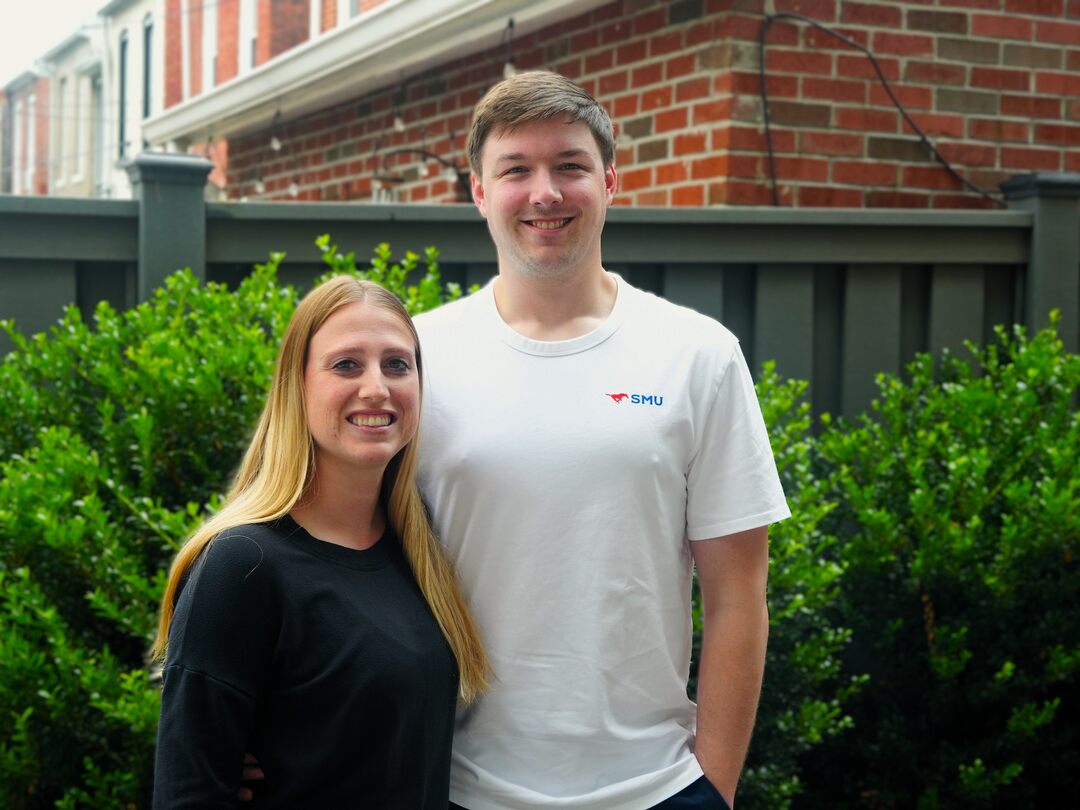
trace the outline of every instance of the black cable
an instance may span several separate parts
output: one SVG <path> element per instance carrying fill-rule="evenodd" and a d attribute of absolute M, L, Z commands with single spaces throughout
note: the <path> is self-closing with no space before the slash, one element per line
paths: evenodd
<path fill-rule="evenodd" d="M 1000 207 L 1005 207 L 1005 203 L 960 175 L 938 151 L 928 137 L 910 116 L 896 95 L 873 54 L 860 44 L 825 25 L 804 16 L 792 13 L 766 14 L 759 37 L 759 76 L 771 186 L 773 205 L 780 206 L 777 176 L 769 110 L 766 77 L 766 36 L 773 22 L 782 19 L 795 20 L 812 26 L 864 54 L 869 60 L 887 94 L 909 127 L 917 134 L 932 156 L 941 163 L 949 174 L 969 190 L 979 194 Z"/>

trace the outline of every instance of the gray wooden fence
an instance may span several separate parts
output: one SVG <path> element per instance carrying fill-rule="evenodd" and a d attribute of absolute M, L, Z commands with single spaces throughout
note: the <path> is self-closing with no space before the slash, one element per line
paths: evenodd
<path fill-rule="evenodd" d="M 865 408 L 875 391 L 873 377 L 878 371 L 899 371 L 918 351 L 962 350 L 964 340 L 987 341 L 995 324 L 1045 325 L 1051 308 L 1062 310 L 1061 335 L 1072 352 L 1080 348 L 1080 174 L 1040 174 L 1017 177 L 1005 184 L 1010 210 L 983 212 L 953 211 L 723 208 L 678 209 L 614 208 L 609 213 L 603 248 L 605 266 L 625 275 L 633 283 L 720 319 L 740 337 L 752 367 L 773 358 L 782 374 L 809 379 L 814 410 L 853 415 Z M 172 270 L 187 266 L 204 278 L 235 283 L 272 251 L 286 251 L 281 277 L 302 286 L 323 269 L 313 239 L 326 232 L 343 248 L 367 257 L 378 242 L 389 242 L 397 255 L 431 245 L 439 247 L 444 278 L 468 284 L 487 280 L 495 271 L 495 253 L 482 219 L 471 206 L 332 204 L 204 203 L 203 189 L 209 165 L 199 158 L 143 154 L 131 168 L 138 199 L 130 201 L 0 197 L 0 318 L 14 318 L 25 333 L 47 329 L 67 303 L 76 303 L 87 316 L 100 299 L 124 308 L 146 298 Z M 0 336 L 0 353 L 10 347 Z"/>

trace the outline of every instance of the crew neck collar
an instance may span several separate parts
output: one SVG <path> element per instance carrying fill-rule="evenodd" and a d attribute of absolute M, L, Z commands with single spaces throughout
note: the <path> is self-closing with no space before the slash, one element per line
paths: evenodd
<path fill-rule="evenodd" d="M 375 569 L 383 567 L 390 562 L 395 540 L 392 530 L 388 526 L 380 538 L 371 546 L 365 549 L 355 549 L 315 538 L 294 520 L 290 515 L 286 514 L 275 523 L 288 541 L 305 552 L 340 566 L 356 569 Z"/>
<path fill-rule="evenodd" d="M 603 323 L 584 335 L 564 340 L 547 341 L 530 338 L 517 332 L 502 319 L 495 302 L 494 287 L 497 276 L 489 281 L 477 294 L 484 298 L 485 317 L 490 321 L 502 341 L 511 347 L 526 354 L 551 357 L 569 355 L 585 351 L 598 345 L 614 334 L 622 323 L 630 288 L 618 274 L 610 273 L 617 283 L 616 296 L 613 308 Z"/>

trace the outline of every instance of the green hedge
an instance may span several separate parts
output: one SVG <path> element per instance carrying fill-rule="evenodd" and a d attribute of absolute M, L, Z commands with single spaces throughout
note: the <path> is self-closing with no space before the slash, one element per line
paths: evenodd
<path fill-rule="evenodd" d="M 936 370 L 928 357 L 912 367 L 910 383 L 885 378 L 873 417 L 854 424 L 829 425 L 815 438 L 802 383 L 782 380 L 768 367 L 758 389 L 794 517 L 773 528 L 770 582 L 771 638 L 763 700 L 739 803 L 751 807 L 992 807 L 1007 799 L 1049 806 L 1047 790 L 1077 788 L 1075 685 L 1080 658 L 1077 568 L 1077 362 L 1048 331 L 1031 340 L 1005 336 L 971 364 L 950 361 Z M 276 282 L 276 255 L 233 291 L 176 273 L 151 301 L 123 314 L 101 305 L 88 325 L 73 307 L 50 333 L 27 338 L 7 324 L 15 348 L 0 365 L 0 525 L 0 806 L 11 809 L 148 807 L 158 688 L 145 660 L 166 567 L 179 543 L 225 488 L 261 406 L 280 335 L 297 302 L 297 292 Z M 366 272 L 402 295 L 415 313 L 461 293 L 440 283 L 434 252 L 395 264 L 382 246 Z M 331 272 L 354 271 L 355 261 L 324 238 L 319 243 Z"/>
<path fill-rule="evenodd" d="M 145 660 L 168 565 L 179 546 L 229 482 L 264 402 L 280 338 L 298 300 L 297 292 L 276 282 L 277 254 L 232 292 L 217 284 L 200 285 L 189 272 L 178 273 L 148 302 L 122 314 L 100 304 L 90 325 L 71 306 L 51 332 L 26 338 L 9 323 L 3 325 L 16 346 L 0 365 L 0 467 L 0 806 L 5 808 L 148 807 L 159 693 Z M 421 258 L 411 254 L 396 264 L 382 245 L 366 274 L 399 293 L 415 313 L 461 294 L 454 285 L 442 286 L 432 251 L 418 284 L 406 284 Z M 325 236 L 318 241 L 331 273 L 353 268 L 354 256 L 340 254 Z"/>
<path fill-rule="evenodd" d="M 851 734 L 823 746 L 807 761 L 809 807 L 953 808 L 1066 807 L 1062 797 L 1080 795 L 1080 566 L 1080 415 L 1075 408 L 1080 381 L 1080 356 L 1066 353 L 1052 328 L 1030 338 L 998 329 L 996 342 L 963 358 L 922 356 L 908 370 L 907 380 L 884 377 L 871 414 L 852 424 L 832 426 L 816 445 L 830 480 L 827 498 L 838 506 L 827 522 L 843 540 L 837 558 L 845 568 L 834 619 L 854 633 L 845 656 L 844 672 L 870 675 L 868 684 L 849 705 L 855 726 Z"/>

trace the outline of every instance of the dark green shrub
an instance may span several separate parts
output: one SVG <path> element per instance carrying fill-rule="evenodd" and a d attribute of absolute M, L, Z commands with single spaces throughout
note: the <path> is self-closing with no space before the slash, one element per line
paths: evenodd
<path fill-rule="evenodd" d="M 843 570 L 833 559 L 836 538 L 822 528 L 833 506 L 824 497 L 826 483 L 813 473 L 810 407 L 805 398 L 806 382 L 780 380 L 772 364 L 766 364 L 756 386 L 792 517 L 771 527 L 769 588 L 770 634 L 763 691 L 749 756 L 739 788 L 738 803 L 743 806 L 784 810 L 804 788 L 799 773 L 799 756 L 851 726 L 844 705 L 864 679 L 842 673 L 840 655 L 851 633 L 830 619 Z M 695 654 L 700 644 L 700 599 L 694 595 Z"/>
<path fill-rule="evenodd" d="M 298 299 L 294 289 L 277 284 L 275 256 L 232 292 L 217 284 L 200 285 L 189 272 L 178 273 L 147 303 L 123 314 L 99 305 L 92 326 L 71 306 L 51 332 L 26 339 L 10 323 L 3 326 L 17 347 L 0 363 L 0 458 L 8 459 L 0 468 L 0 806 L 5 808 L 148 807 L 158 699 L 144 656 L 153 632 L 166 569 L 177 547 L 229 481 L 263 403 L 280 337 Z M 401 264 L 392 263 L 389 248 L 381 246 L 365 274 L 399 292 L 413 312 L 433 307 L 459 290 L 442 291 L 433 250 L 426 257 L 427 271 L 414 286 L 405 277 L 418 270 L 418 257 L 410 253 Z M 325 237 L 319 242 L 331 271 L 355 271 L 354 256 L 340 256 Z"/>
<path fill-rule="evenodd" d="M 1079 787 L 1076 692 L 1080 655 L 1077 564 L 1080 426 L 1073 404 L 1080 368 L 1049 332 L 1029 340 L 1004 336 L 973 362 L 915 363 L 909 384 L 886 378 L 872 419 L 830 428 L 815 442 L 801 384 L 781 381 L 767 367 L 758 389 L 794 517 L 773 528 L 770 580 L 771 639 L 763 698 L 739 801 L 751 807 L 997 807 L 1007 802 L 1049 807 Z M 121 315 L 102 305 L 90 325 L 72 308 L 48 335 L 25 338 L 7 326 L 16 347 L 0 366 L 0 556 L 0 807 L 147 807 L 157 696 L 145 659 L 166 567 L 175 549 L 226 485 L 263 401 L 278 341 L 298 296 L 278 285 L 274 259 L 233 291 L 177 273 L 151 301 Z M 460 293 L 439 283 L 433 252 L 395 264 L 382 246 L 365 274 L 397 291 L 415 313 Z M 319 243 L 331 272 L 356 272 L 354 255 L 341 255 L 325 236 Z"/>
<path fill-rule="evenodd" d="M 277 287 L 273 265 L 260 269 L 233 294 L 218 285 L 200 286 L 190 273 L 176 274 L 149 302 L 121 315 L 102 304 L 91 327 L 73 306 L 50 332 L 27 339 L 7 325 L 16 348 L 0 364 L 0 407 L 8 417 L 0 426 L 0 451 L 8 460 L 0 470 L 0 802 L 9 808 L 147 806 L 158 701 L 144 658 L 155 623 L 165 567 L 207 502 L 226 486 L 262 402 L 279 336 L 295 303 L 293 292 Z"/>
<path fill-rule="evenodd" d="M 830 530 L 842 537 L 838 557 L 846 567 L 836 621 L 854 631 L 844 662 L 847 673 L 870 673 L 869 683 L 851 703 L 855 732 L 829 742 L 805 759 L 812 807 L 934 808 L 1067 807 L 1080 792 L 1080 712 L 1077 705 L 1080 656 L 1080 417 L 1074 407 L 1080 378 L 1080 357 L 1066 353 L 1052 329 L 1030 338 L 998 330 L 998 344 L 973 352 L 972 360 L 919 358 L 909 369 L 909 382 L 885 376 L 871 416 L 827 430 L 819 442 L 837 509 L 829 518 Z"/>

